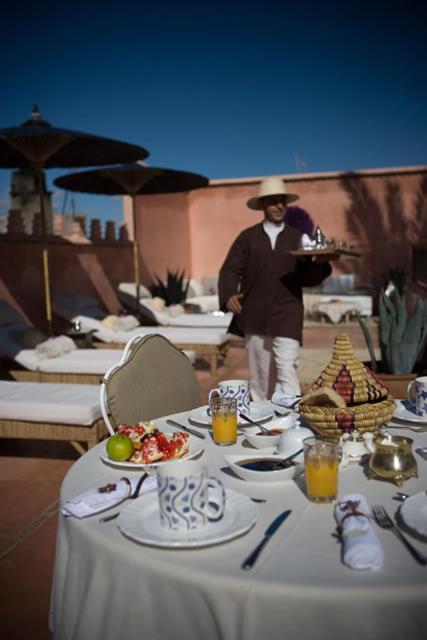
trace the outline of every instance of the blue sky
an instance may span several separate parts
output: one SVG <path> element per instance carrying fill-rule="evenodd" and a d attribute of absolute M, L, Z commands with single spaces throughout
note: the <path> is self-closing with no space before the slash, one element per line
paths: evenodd
<path fill-rule="evenodd" d="M 38 104 L 44 118 L 56 126 L 75 129 L 139 144 L 150 150 L 148 164 L 197 172 L 212 178 L 247 177 L 303 171 L 316 172 L 426 164 L 427 138 L 427 54 L 427 11 L 425 2 L 342 1 L 262 2 L 177 2 L 116 2 L 100 1 L 64 3 L 47 1 L 40 3 L 18 3 L 2 11 L 2 31 L 0 128 L 20 124 L 29 116 L 33 102 Z M 119 221 L 122 215 L 122 199 L 74 194 L 75 207 L 89 216 Z M 11 171 L 0 170 L 0 214 L 6 214 Z M 51 189 L 53 179 L 68 170 L 48 170 L 46 179 Z M 63 192 L 58 192 L 53 200 L 58 210 L 63 206 Z"/>

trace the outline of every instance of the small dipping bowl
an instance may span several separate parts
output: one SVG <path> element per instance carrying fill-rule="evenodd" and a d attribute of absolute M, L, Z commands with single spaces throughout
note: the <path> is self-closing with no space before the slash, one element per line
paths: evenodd
<path fill-rule="evenodd" d="M 290 480 L 302 471 L 303 467 L 303 454 L 301 454 L 294 459 L 287 468 L 275 468 L 275 463 L 278 463 L 286 457 L 270 453 L 255 452 L 252 454 L 241 454 L 225 455 L 224 458 L 228 465 L 239 478 L 247 481 L 262 482 L 278 482 Z M 272 468 L 267 467 L 269 461 L 273 464 Z"/>
<path fill-rule="evenodd" d="M 294 427 L 299 414 L 293 413 L 280 418 L 269 421 L 267 424 L 263 424 L 263 427 L 267 429 L 271 432 L 271 435 L 265 433 L 259 428 L 255 426 L 249 428 L 245 427 L 244 435 L 247 441 L 254 447 L 258 449 L 261 449 L 269 447 L 276 447 L 278 444 L 282 433 Z"/>

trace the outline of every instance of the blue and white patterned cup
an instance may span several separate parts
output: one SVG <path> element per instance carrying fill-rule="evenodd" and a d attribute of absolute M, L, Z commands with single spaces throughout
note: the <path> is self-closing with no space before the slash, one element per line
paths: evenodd
<path fill-rule="evenodd" d="M 235 398 L 237 401 L 237 409 L 238 413 L 248 414 L 250 410 L 250 394 L 248 381 L 244 380 L 226 380 L 218 382 L 218 388 L 212 389 L 209 393 L 209 405 L 211 400 L 212 396 L 217 395 L 224 398 Z"/>
<path fill-rule="evenodd" d="M 217 478 L 208 476 L 207 467 L 199 460 L 174 461 L 157 468 L 159 510 L 161 525 L 166 529 L 184 532 L 201 528 L 209 522 L 215 522 L 222 518 L 225 508 L 225 491 L 222 482 Z"/>
<path fill-rule="evenodd" d="M 427 418 L 427 376 L 421 376 L 423 377 L 418 377 L 413 381 L 409 383 L 408 388 L 408 399 L 411 404 L 415 407 L 415 411 L 416 415 L 422 418 Z"/>

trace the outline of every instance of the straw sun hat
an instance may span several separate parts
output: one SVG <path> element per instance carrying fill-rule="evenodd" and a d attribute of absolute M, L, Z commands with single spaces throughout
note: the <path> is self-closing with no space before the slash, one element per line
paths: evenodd
<path fill-rule="evenodd" d="M 279 195 L 283 196 L 284 201 L 288 204 L 297 200 L 299 196 L 295 194 L 287 193 L 283 180 L 278 177 L 270 177 L 261 181 L 258 190 L 258 195 L 249 199 L 247 203 L 248 208 L 255 210 L 263 210 L 263 198 L 270 196 L 275 196 Z"/>

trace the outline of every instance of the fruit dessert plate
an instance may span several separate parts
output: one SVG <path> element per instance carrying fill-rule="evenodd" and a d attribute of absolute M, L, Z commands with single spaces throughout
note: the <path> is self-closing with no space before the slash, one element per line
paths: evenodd
<path fill-rule="evenodd" d="M 143 422 L 138 425 L 120 425 L 117 433 L 105 442 L 105 453 L 100 457 L 104 463 L 115 467 L 132 469 L 158 466 L 182 458 L 190 459 L 196 457 L 203 451 L 196 439 L 187 433 L 179 431 L 165 433 L 161 431 L 151 422 Z"/>

